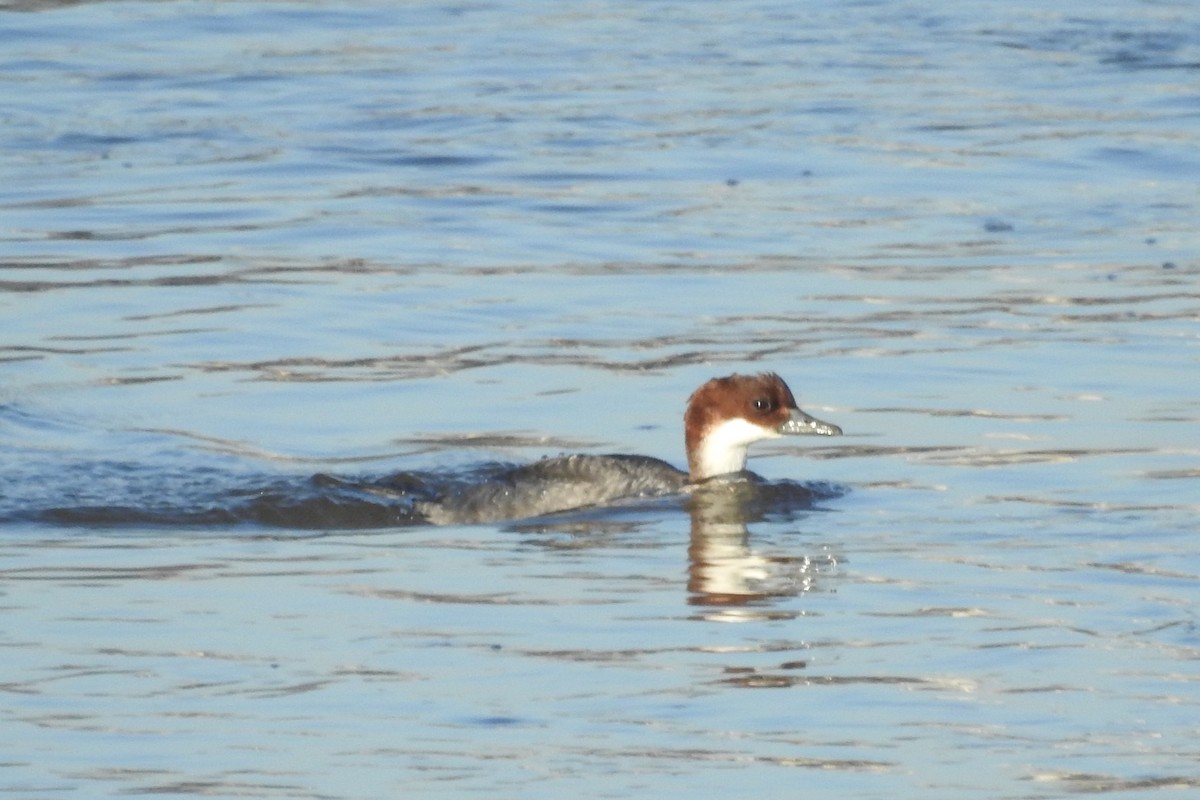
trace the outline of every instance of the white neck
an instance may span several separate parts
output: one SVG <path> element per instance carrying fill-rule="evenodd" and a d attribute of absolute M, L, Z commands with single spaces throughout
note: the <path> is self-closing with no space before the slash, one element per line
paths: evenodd
<path fill-rule="evenodd" d="M 780 434 L 739 418 L 724 421 L 708 430 L 699 443 L 699 452 L 696 459 L 696 473 L 692 476 L 696 481 L 720 475 L 739 472 L 746 468 L 748 446 L 754 442 L 771 438 L 778 438 Z"/>

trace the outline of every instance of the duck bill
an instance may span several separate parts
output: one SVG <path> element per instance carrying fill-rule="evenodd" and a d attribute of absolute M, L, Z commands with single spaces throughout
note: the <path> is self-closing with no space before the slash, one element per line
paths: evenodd
<path fill-rule="evenodd" d="M 786 435 L 812 435 L 835 436 L 843 435 L 839 426 L 814 418 L 796 407 L 790 410 L 790 417 L 777 429 L 778 433 Z"/>

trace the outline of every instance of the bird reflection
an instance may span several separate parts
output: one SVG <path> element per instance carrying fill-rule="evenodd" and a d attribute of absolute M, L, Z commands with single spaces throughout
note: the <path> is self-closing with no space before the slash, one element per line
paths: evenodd
<path fill-rule="evenodd" d="M 767 555 L 757 551 L 750 544 L 749 523 L 781 510 L 789 512 L 807 508 L 829 495 L 795 483 L 770 484 L 752 479 L 707 481 L 697 487 L 688 500 L 691 523 L 688 581 L 689 604 L 714 609 L 705 617 L 727 621 L 772 618 L 779 615 L 771 607 L 775 599 L 796 596 L 812 590 L 821 574 L 831 572 L 838 560 L 826 554 L 816 558 L 804 555 Z"/>

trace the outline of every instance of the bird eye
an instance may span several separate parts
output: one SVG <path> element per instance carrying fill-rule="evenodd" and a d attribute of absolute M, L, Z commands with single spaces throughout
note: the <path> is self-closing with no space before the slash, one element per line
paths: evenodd
<path fill-rule="evenodd" d="M 758 398 L 753 401 L 753 406 L 757 411 L 766 413 L 774 410 L 774 404 L 770 399 L 764 398 Z"/>

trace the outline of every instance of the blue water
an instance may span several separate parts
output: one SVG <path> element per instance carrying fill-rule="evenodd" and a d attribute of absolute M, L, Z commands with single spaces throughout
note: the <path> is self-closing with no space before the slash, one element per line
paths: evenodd
<path fill-rule="evenodd" d="M 1200 787 L 1197 658 L 1200 303 L 1200 16 L 1189 2 L 1106 2 L 1065 9 L 1033 3 L 287 3 L 66 3 L 0 3 L 0 753 L 0 791 L 15 797 L 176 796 L 350 798 L 449 796 L 1008 798 L 1182 796 Z M 437 528 L 280 524 L 146 524 L 146 513 L 87 514 L 102 507 L 146 512 L 200 495 L 228 505 L 263 486 L 302 487 L 316 473 L 368 480 L 403 471 L 454 473 L 565 452 L 639 452 L 682 464 L 680 416 L 689 391 L 711 376 L 766 368 L 783 374 L 807 410 L 847 431 L 842 439 L 770 442 L 750 462 L 763 477 L 839 487 L 813 509 L 712 529 L 671 503 L 500 525 Z"/>

